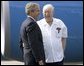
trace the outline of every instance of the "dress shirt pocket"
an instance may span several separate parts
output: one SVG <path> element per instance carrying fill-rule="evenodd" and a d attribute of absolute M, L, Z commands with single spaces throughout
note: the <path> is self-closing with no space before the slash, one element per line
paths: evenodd
<path fill-rule="evenodd" d="M 57 38 L 61 38 L 62 36 L 62 29 L 59 27 L 57 27 L 55 31 L 56 35 Z"/>

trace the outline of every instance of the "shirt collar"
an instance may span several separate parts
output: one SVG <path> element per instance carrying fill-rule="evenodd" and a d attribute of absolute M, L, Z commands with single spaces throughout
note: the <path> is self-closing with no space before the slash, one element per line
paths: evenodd
<path fill-rule="evenodd" d="M 48 24 L 45 19 L 44 17 L 44 21 L 42 22 L 44 22 L 44 26 L 47 26 Z M 52 24 L 56 24 L 56 22 L 53 17 L 53 21 Z"/>
<path fill-rule="evenodd" d="M 43 23 L 44 21 L 44 26 L 47 26 L 48 24 L 46 21 L 45 17 L 44 19 Z"/>
<path fill-rule="evenodd" d="M 53 24 L 56 25 L 56 20 L 55 19 L 57 18 L 53 18 Z"/>
<path fill-rule="evenodd" d="M 36 20 L 32 17 L 28 15 L 28 17 L 29 17 L 35 21 L 36 23 Z"/>

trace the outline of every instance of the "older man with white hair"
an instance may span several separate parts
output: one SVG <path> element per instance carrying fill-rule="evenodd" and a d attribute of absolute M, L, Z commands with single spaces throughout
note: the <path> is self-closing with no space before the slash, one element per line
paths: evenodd
<path fill-rule="evenodd" d="M 44 49 L 45 53 L 45 59 L 46 65 L 63 65 L 64 55 L 64 51 L 66 43 L 67 33 L 67 28 L 63 22 L 64 21 L 62 21 L 59 19 L 53 17 L 54 9 L 54 7 L 50 4 L 48 4 L 44 6 L 43 9 L 43 14 L 44 18 L 37 22 L 42 32 L 43 40 Z"/>

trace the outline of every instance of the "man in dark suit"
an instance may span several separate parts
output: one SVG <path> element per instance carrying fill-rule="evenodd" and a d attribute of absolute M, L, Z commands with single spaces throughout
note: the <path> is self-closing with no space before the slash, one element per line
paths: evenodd
<path fill-rule="evenodd" d="M 22 23 L 20 31 L 20 46 L 23 48 L 24 58 L 25 65 L 37 65 L 35 64 L 44 65 L 45 63 L 44 64 L 45 61 L 45 56 L 43 44 L 42 36 L 41 31 L 39 27 L 36 22 L 37 18 L 37 17 L 39 14 L 39 5 L 35 3 L 28 3 L 25 8 L 26 14 L 27 12 L 27 19 Z"/>

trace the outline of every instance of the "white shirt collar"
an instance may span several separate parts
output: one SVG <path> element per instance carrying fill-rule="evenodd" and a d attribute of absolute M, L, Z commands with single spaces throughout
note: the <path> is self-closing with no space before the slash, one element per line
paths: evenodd
<path fill-rule="evenodd" d="M 47 23 L 45 17 L 44 19 L 44 23 L 43 21 L 44 25 L 45 26 L 49 24 Z"/>
<path fill-rule="evenodd" d="M 44 26 L 47 26 L 48 24 L 45 19 L 44 17 Z M 53 17 L 53 21 L 52 24 L 56 24 L 56 22 Z"/>
<path fill-rule="evenodd" d="M 32 18 L 36 23 L 36 20 L 32 17 L 28 15 L 28 17 Z"/>

